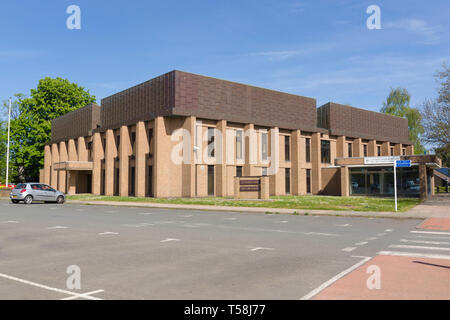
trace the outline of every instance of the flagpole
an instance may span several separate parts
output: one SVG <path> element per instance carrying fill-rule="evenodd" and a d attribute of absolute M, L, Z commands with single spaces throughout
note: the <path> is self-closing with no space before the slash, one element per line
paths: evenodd
<path fill-rule="evenodd" d="M 9 184 L 8 185 L 9 171 L 9 158 L 10 140 L 10 125 L 11 107 L 11 98 L 9 98 L 9 103 L 8 120 L 8 124 L 7 143 L 7 153 L 6 158 L 7 156 L 6 163 L 6 188 L 8 188 Z"/>

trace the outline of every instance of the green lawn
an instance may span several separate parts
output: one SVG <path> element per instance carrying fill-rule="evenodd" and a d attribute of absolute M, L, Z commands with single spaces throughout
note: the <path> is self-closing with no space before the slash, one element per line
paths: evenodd
<path fill-rule="evenodd" d="M 391 198 L 365 197 L 344 197 L 322 196 L 272 196 L 270 201 L 235 200 L 231 198 L 147 198 L 108 196 L 78 195 L 67 196 L 68 200 L 105 201 L 119 201 L 146 202 L 176 204 L 205 205 L 251 207 L 282 208 L 293 209 L 328 210 L 374 211 L 394 211 L 394 200 Z M 405 211 L 420 203 L 420 200 L 415 198 L 402 198 L 398 200 L 398 211 Z"/>

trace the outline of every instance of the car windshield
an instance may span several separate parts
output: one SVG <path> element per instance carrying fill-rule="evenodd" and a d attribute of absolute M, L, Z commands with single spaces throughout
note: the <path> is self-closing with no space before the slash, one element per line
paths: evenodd
<path fill-rule="evenodd" d="M 15 189 L 25 189 L 26 188 L 26 184 L 22 184 L 24 183 L 16 185 Z"/>

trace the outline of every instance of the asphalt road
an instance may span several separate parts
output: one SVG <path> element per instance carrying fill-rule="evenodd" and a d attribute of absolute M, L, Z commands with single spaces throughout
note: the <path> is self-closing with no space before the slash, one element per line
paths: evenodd
<path fill-rule="evenodd" d="M 368 257 L 372 257 L 409 234 L 422 220 L 316 216 L 161 209 L 102 206 L 41 204 L 23 205 L 0 200 L 0 299 L 218 299 L 300 299 L 330 279 Z M 66 269 L 72 265 L 80 266 L 81 274 L 81 289 L 68 289 L 66 283 L 68 276 Z M 78 295 L 93 292 L 83 297 Z"/>

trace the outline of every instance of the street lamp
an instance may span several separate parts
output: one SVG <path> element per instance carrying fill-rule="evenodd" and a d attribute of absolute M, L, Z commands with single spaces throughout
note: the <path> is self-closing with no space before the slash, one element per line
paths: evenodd
<path fill-rule="evenodd" d="M 8 185 L 9 165 L 9 156 L 10 138 L 10 125 L 11 107 L 11 98 L 9 98 L 9 102 L 8 121 L 8 125 L 7 142 L 7 146 L 6 165 L 6 188 L 8 188 L 9 184 Z"/>

